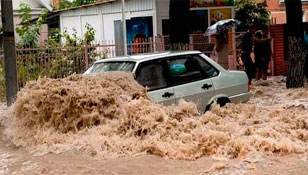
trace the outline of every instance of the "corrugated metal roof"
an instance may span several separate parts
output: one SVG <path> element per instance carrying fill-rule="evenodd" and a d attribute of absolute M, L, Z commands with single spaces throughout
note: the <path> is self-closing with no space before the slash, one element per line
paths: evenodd
<path fill-rule="evenodd" d="M 83 15 L 104 14 L 120 13 L 122 9 L 121 8 L 121 1 L 117 0 L 104 0 L 106 1 L 99 2 L 92 4 L 72 8 L 59 11 L 61 14 L 61 16 L 70 16 Z M 152 10 L 155 8 L 154 1 L 155 0 L 126 0 L 125 5 L 126 12 L 127 11 L 131 11 L 129 12 L 138 11 Z"/>

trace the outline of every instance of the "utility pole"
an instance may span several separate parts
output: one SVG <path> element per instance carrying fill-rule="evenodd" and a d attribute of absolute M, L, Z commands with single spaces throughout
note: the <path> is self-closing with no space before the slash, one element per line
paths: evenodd
<path fill-rule="evenodd" d="M 13 17 L 13 13 L 12 0 L 1 0 L 1 11 L 3 30 L 3 44 L 4 64 L 5 72 L 6 88 L 7 106 L 8 106 L 12 105 L 15 101 L 18 89 L 17 74 L 16 56 L 15 47 L 14 28 Z"/>
<path fill-rule="evenodd" d="M 124 48 L 123 46 L 124 51 L 124 55 L 127 56 L 127 39 L 126 34 L 127 36 L 126 31 L 126 24 L 125 9 L 125 0 L 123 0 L 121 1 L 122 5 L 122 19 L 123 35 L 123 40 Z"/>

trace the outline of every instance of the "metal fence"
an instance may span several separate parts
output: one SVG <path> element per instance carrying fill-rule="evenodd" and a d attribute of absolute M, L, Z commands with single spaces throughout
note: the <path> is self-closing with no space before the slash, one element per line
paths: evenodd
<path fill-rule="evenodd" d="M 38 47 L 30 47 L 24 48 L 16 47 L 17 65 L 18 71 L 18 77 L 19 87 L 24 87 L 25 83 L 31 80 L 35 80 L 41 77 L 58 78 L 62 78 L 74 73 L 82 73 L 96 60 L 124 55 L 123 44 L 118 44 L 113 41 L 105 41 L 103 42 L 97 42 L 90 45 L 85 43 L 78 46 L 54 46 L 46 45 Z M 143 39 L 138 39 L 131 43 L 127 43 L 128 53 L 130 55 L 134 54 L 158 51 L 170 50 L 169 40 L 169 36 L 160 36 L 158 37 Z M 210 56 L 215 60 L 214 44 L 209 42 L 209 38 L 207 38 L 202 35 L 190 35 L 190 44 L 189 46 L 190 50 L 198 50 Z M 0 49 L 0 55 L 1 59 L 0 72 L 1 83 L 3 80 L 4 75 L 2 49 Z M 230 51 L 229 62 L 234 63 L 236 59 L 234 50 Z"/>
<path fill-rule="evenodd" d="M 20 87 L 24 87 L 25 83 L 31 80 L 35 80 L 41 77 L 58 78 L 62 78 L 74 73 L 82 73 L 95 61 L 101 59 L 123 55 L 123 44 L 117 44 L 112 41 L 105 41 L 103 42 L 97 42 L 90 45 L 85 43 L 77 46 L 56 46 L 46 45 L 38 47 L 20 47 L 16 46 L 17 72 L 18 72 L 18 83 Z M 164 51 L 164 46 L 162 38 L 156 37 L 158 38 L 139 39 L 131 43 L 127 43 L 128 53 L 130 54 L 134 54 L 158 51 Z M 0 48 L 0 55 L 1 59 L 0 72 L 2 78 L 0 81 L 3 81 L 4 74 L 3 59 L 3 50 Z"/>

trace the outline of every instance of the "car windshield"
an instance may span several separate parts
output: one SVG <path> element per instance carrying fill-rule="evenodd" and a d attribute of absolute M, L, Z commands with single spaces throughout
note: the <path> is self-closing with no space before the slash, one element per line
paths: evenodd
<path fill-rule="evenodd" d="M 87 70 L 86 73 L 90 74 L 95 73 L 101 73 L 111 71 L 119 71 L 132 72 L 133 69 L 135 64 L 134 62 L 99 62 L 101 63 L 96 63 Z"/>

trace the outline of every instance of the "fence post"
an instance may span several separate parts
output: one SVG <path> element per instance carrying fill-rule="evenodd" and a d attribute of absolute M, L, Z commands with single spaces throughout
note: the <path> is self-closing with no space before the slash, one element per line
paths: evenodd
<path fill-rule="evenodd" d="M 194 45 L 193 36 L 191 35 L 189 35 L 189 50 L 194 50 Z"/>
<path fill-rule="evenodd" d="M 162 35 L 161 40 L 162 45 L 161 43 L 162 47 L 161 45 L 162 49 L 161 51 L 165 51 L 165 37 L 166 36 Z"/>
<path fill-rule="evenodd" d="M 150 52 L 153 52 L 154 48 L 153 50 L 154 46 L 153 41 L 153 37 L 149 37 L 149 43 L 150 49 L 149 47 Z"/>
<path fill-rule="evenodd" d="M 88 45 L 86 41 L 84 43 L 84 50 L 85 48 L 84 55 L 85 67 L 85 71 L 87 69 L 89 64 L 88 55 Z"/>

